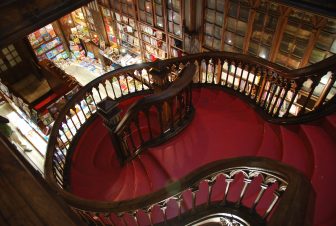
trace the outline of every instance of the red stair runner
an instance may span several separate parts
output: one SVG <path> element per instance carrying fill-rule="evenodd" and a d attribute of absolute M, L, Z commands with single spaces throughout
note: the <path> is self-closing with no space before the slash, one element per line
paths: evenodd
<path fill-rule="evenodd" d="M 315 226 L 331 226 L 336 225 L 336 218 L 335 214 L 336 206 L 336 183 L 333 178 L 336 171 L 336 143 L 333 137 L 336 132 L 336 115 L 328 116 L 320 122 L 294 126 L 281 126 L 270 124 L 261 119 L 256 112 L 240 99 L 219 90 L 205 89 L 195 89 L 193 93 L 193 100 L 196 111 L 194 121 L 181 134 L 162 145 L 149 149 L 136 159 L 120 168 L 106 129 L 102 124 L 102 120 L 98 117 L 83 134 L 74 152 L 71 169 L 71 188 L 73 193 L 81 197 L 99 200 L 125 200 L 149 193 L 163 187 L 170 182 L 188 174 L 198 167 L 216 160 L 244 156 L 262 156 L 282 161 L 295 167 L 310 177 L 317 194 L 315 212 Z M 258 184 L 257 178 L 248 189 L 243 204 L 252 205 L 251 201 L 257 192 Z M 219 200 L 220 191 L 224 185 L 224 178 L 216 183 L 213 192 L 212 199 Z M 163 220 L 162 212 L 154 210 L 152 217 L 154 223 Z M 125 113 L 128 106 L 138 98 L 133 98 L 120 104 Z M 238 194 L 233 190 L 228 199 L 236 199 Z M 168 217 L 174 215 L 174 208 L 168 208 Z M 232 188 L 243 185 L 238 180 L 232 184 Z M 184 208 L 190 208 L 190 201 L 184 202 Z M 261 203 L 257 210 L 262 212 L 265 205 Z M 270 194 L 265 196 L 265 203 L 269 200 Z M 206 194 L 201 188 L 200 192 Z M 186 197 L 191 194 L 184 194 Z"/>

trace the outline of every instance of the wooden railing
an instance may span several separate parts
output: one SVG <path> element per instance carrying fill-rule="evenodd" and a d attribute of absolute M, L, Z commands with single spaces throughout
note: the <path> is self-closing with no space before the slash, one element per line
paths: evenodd
<path fill-rule="evenodd" d="M 219 214 L 224 218 L 229 215 L 230 220 L 239 222 L 243 225 L 274 225 L 292 226 L 303 225 L 307 226 L 312 225 L 313 210 L 315 194 L 309 181 L 300 173 L 293 168 L 284 165 L 276 161 L 262 158 L 247 157 L 217 161 L 201 167 L 185 177 L 153 193 L 130 200 L 114 202 L 103 202 L 80 199 L 63 190 L 59 192 L 77 214 L 89 225 L 162 225 L 185 225 L 209 214 Z M 237 199 L 232 199 L 232 193 L 238 194 Z M 251 204 L 246 205 L 247 201 Z"/>
<path fill-rule="evenodd" d="M 134 103 L 128 110 L 117 127 L 114 132 L 119 144 L 114 147 L 119 148 L 122 156 L 122 161 L 124 161 L 135 158 L 143 149 L 163 143 L 170 138 L 175 136 L 187 126 L 192 120 L 194 113 L 194 109 L 192 105 L 192 95 L 191 86 L 194 75 L 196 72 L 196 66 L 192 64 L 193 65 L 188 65 L 179 73 L 181 74 L 166 90 L 143 98 Z"/>
<path fill-rule="evenodd" d="M 274 123 L 300 123 L 318 118 L 336 109 L 335 94 L 336 90 L 335 83 L 336 56 L 331 57 L 324 61 L 308 67 L 291 71 L 262 59 L 240 54 L 221 52 L 208 52 L 157 62 L 129 66 L 106 74 L 83 87 L 66 105 L 54 124 L 49 141 L 45 166 L 46 179 L 71 205 L 76 206 L 77 200 L 80 204 L 82 200 L 77 198 L 65 190 L 63 190 L 67 183 L 67 170 L 71 163 L 72 147 L 76 142 L 81 131 L 85 130 L 86 126 L 95 118 L 97 105 L 107 96 L 117 101 L 137 95 L 152 93 L 154 88 L 152 75 L 148 72 L 153 68 L 164 68 L 167 72 L 168 80 L 172 81 L 178 76 L 178 72 L 188 64 L 195 64 L 198 68 L 197 72 L 193 79 L 194 86 L 216 87 L 232 93 L 249 103 L 267 120 Z M 93 210 L 89 208 L 89 200 L 84 208 L 78 208 L 91 213 Z M 125 210 L 112 210 L 122 212 Z"/>

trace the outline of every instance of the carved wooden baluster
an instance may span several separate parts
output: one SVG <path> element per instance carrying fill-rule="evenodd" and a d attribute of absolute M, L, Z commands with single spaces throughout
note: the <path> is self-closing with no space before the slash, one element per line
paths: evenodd
<path fill-rule="evenodd" d="M 69 111 L 69 115 L 66 115 L 66 118 L 67 122 L 70 118 L 71 123 L 72 123 L 74 128 L 75 128 L 76 131 L 78 131 L 78 130 L 75 123 L 74 122 L 71 116 L 71 114 Z"/>
<path fill-rule="evenodd" d="M 59 160 L 64 164 L 65 164 L 65 156 L 63 152 L 56 146 L 55 147 L 56 151 L 54 152 L 56 156 L 56 159 Z M 64 169 L 63 167 L 60 168 Z"/>
<path fill-rule="evenodd" d="M 137 148 L 134 141 L 133 136 L 131 129 L 131 125 L 132 121 L 125 130 L 125 131 L 128 136 L 130 141 L 131 141 L 131 144 L 133 148 L 132 152 L 131 150 L 127 150 L 130 151 L 131 156 Z"/>
<path fill-rule="evenodd" d="M 120 76 L 116 77 L 118 84 L 121 96 L 124 96 L 123 92 L 120 81 Z"/>
<path fill-rule="evenodd" d="M 101 102 L 102 98 L 102 97 L 99 90 L 99 84 L 96 86 L 92 88 L 95 88 L 97 92 Z"/>
<path fill-rule="evenodd" d="M 216 70 L 216 78 L 215 83 L 220 85 L 221 84 L 221 80 L 222 68 L 221 59 L 219 58 L 217 59 Z"/>
<path fill-rule="evenodd" d="M 262 72 L 262 74 L 260 78 L 261 78 L 261 85 L 258 86 L 256 94 L 257 94 L 256 103 L 260 104 L 262 101 L 263 94 L 265 90 L 267 82 L 268 82 L 269 78 L 269 76 L 266 69 L 265 68 Z M 259 83 L 260 85 L 260 80 Z"/>
<path fill-rule="evenodd" d="M 54 159 L 53 159 L 56 166 L 57 164 L 58 168 L 62 170 L 63 172 L 64 169 L 61 164 L 60 165 L 59 159 L 62 159 L 59 154 L 58 151 L 55 151 L 54 154 Z"/>
<path fill-rule="evenodd" d="M 82 123 L 80 119 L 76 110 L 75 105 L 73 109 L 72 107 L 71 109 L 74 113 L 75 114 L 78 121 L 81 127 Z M 79 126 L 79 128 L 80 128 L 80 127 Z"/>
<path fill-rule="evenodd" d="M 137 133 L 138 132 L 141 144 L 140 147 L 144 142 L 144 138 L 143 140 L 142 132 L 139 125 L 139 115 L 138 112 L 134 119 L 134 123 L 137 129 Z"/>
<path fill-rule="evenodd" d="M 65 143 L 64 142 L 61 138 L 60 135 L 58 138 L 57 136 L 57 141 L 59 145 L 61 142 L 61 146 L 64 148 L 58 147 L 61 149 L 65 149 L 67 152 L 68 150 Z"/>
<path fill-rule="evenodd" d="M 190 188 L 192 195 L 192 211 L 195 211 L 196 205 L 197 195 L 198 189 L 199 191 L 198 185 L 195 185 Z"/>
<path fill-rule="evenodd" d="M 158 113 L 159 122 L 161 135 L 163 135 L 164 130 L 163 126 L 162 111 L 162 105 L 158 104 L 160 105 L 156 105 L 156 106 Z"/>
<path fill-rule="evenodd" d="M 205 82 L 203 83 L 208 83 L 208 72 L 210 61 L 211 60 L 206 61 L 208 60 L 204 60 L 205 66 Z"/>
<path fill-rule="evenodd" d="M 150 207 L 142 209 L 144 211 L 147 216 L 151 226 L 153 225 L 152 214 L 151 215 L 152 207 L 154 206 L 150 206 Z"/>
<path fill-rule="evenodd" d="M 268 187 L 269 186 L 265 183 L 261 183 L 260 188 L 261 188 L 257 196 L 252 205 L 250 209 L 252 211 L 250 212 L 255 212 L 255 209 L 261 199 L 265 192 Z"/>
<path fill-rule="evenodd" d="M 263 219 L 266 219 L 269 215 L 272 210 L 278 201 L 285 190 L 287 188 L 283 187 L 280 187 L 278 190 L 274 191 L 273 196 L 274 196 L 272 201 L 270 205 L 266 211 L 263 216 Z"/>
<path fill-rule="evenodd" d="M 139 222 L 137 214 L 137 210 L 133 211 L 129 214 L 133 217 L 133 218 L 136 225 L 139 226 L 140 225 Z"/>
<path fill-rule="evenodd" d="M 227 84 L 229 76 L 231 70 L 231 66 L 232 66 L 230 62 L 229 64 L 229 60 L 227 61 L 228 67 L 225 80 L 224 85 L 224 86 L 228 87 L 228 84 Z"/>
<path fill-rule="evenodd" d="M 176 202 L 177 200 L 178 210 L 178 218 L 181 219 L 182 211 L 182 202 L 183 200 L 182 193 L 176 196 L 177 197 Z"/>
<path fill-rule="evenodd" d="M 82 113 L 84 118 L 84 123 L 88 118 L 89 117 L 85 114 L 84 110 L 81 105 L 81 100 L 78 104 L 80 109 Z M 83 101 L 83 100 L 82 99 L 82 101 Z"/>
<path fill-rule="evenodd" d="M 285 79 L 284 83 L 285 81 L 285 88 L 284 95 L 283 95 L 277 110 L 274 116 L 278 117 L 281 109 L 283 105 L 285 100 L 286 100 L 286 97 L 289 91 L 291 86 L 290 81 L 286 81 Z M 278 94 L 281 95 L 281 94 L 282 93 Z"/>
<path fill-rule="evenodd" d="M 239 81 L 237 90 L 240 92 L 244 91 L 242 90 L 244 89 L 240 89 L 241 83 L 243 79 L 244 70 L 245 71 L 249 70 L 248 69 L 248 67 L 246 64 L 243 68 L 242 65 L 242 63 L 240 63 L 241 67 L 241 72 Z"/>
<path fill-rule="evenodd" d="M 228 192 L 229 192 L 230 186 L 233 181 L 233 178 L 228 178 L 230 177 L 226 176 L 225 181 L 226 185 L 224 193 L 224 195 L 223 199 L 221 203 L 222 205 L 226 204 Z"/>
<path fill-rule="evenodd" d="M 196 62 L 197 67 L 198 71 L 197 69 L 198 75 L 198 82 L 200 85 L 201 81 L 201 66 L 200 61 L 196 60 L 195 62 Z"/>
<path fill-rule="evenodd" d="M 63 173 L 59 172 L 58 168 L 57 171 L 54 171 L 53 174 L 56 179 L 58 183 L 61 187 L 64 187 L 63 178 L 58 174 L 62 174 Z M 53 162 L 56 164 L 54 161 Z M 55 168 L 54 170 L 56 170 Z"/>
<path fill-rule="evenodd" d="M 319 83 L 319 80 L 317 79 L 313 79 L 315 80 L 311 80 L 313 81 L 310 88 L 311 89 L 307 97 L 306 98 L 305 102 L 303 103 L 302 107 L 298 113 L 297 117 L 298 116 L 300 116 L 305 113 L 306 108 L 310 99 L 313 94 L 316 87 Z"/>
<path fill-rule="evenodd" d="M 291 99 L 286 111 L 284 115 L 284 117 L 288 117 L 290 109 L 292 106 L 298 94 L 298 93 L 300 90 L 303 84 L 303 82 L 304 81 L 301 80 L 297 81 L 297 85 L 294 88 L 294 93 Z"/>
<path fill-rule="evenodd" d="M 233 75 L 233 79 L 231 87 L 233 89 L 235 89 L 234 86 L 236 78 L 237 70 L 239 63 L 237 64 L 234 60 L 233 65 L 235 68 Z"/>
<path fill-rule="evenodd" d="M 227 84 L 224 82 L 223 83 L 225 84 L 222 84 L 223 76 L 224 73 L 225 75 L 225 71 L 223 74 L 223 68 L 225 64 L 225 62 L 228 66 L 229 64 L 224 58 L 223 63 L 221 69 L 221 77 L 220 84 L 224 86 Z M 223 80 L 226 81 L 226 80 L 227 79 Z M 227 72 L 226 75 L 227 77 Z"/>
<path fill-rule="evenodd" d="M 216 65 L 212 62 L 215 60 L 211 59 L 212 74 L 212 84 L 215 84 L 215 79 L 216 69 Z"/>
<path fill-rule="evenodd" d="M 86 93 L 83 100 L 84 100 L 87 107 L 89 111 L 90 115 L 94 114 L 93 113 L 87 100 L 87 99 L 89 95 L 90 94 Z"/>
<path fill-rule="evenodd" d="M 116 95 L 113 84 L 113 78 L 107 80 L 109 83 L 111 87 L 113 94 L 113 99 L 116 99 Z"/>
<path fill-rule="evenodd" d="M 244 178 L 243 182 L 244 182 L 243 188 L 242 189 L 238 200 L 236 204 L 238 206 L 242 205 L 241 204 L 241 202 L 245 195 L 248 187 L 251 183 L 253 181 L 249 178 Z"/>
<path fill-rule="evenodd" d="M 211 178 L 207 180 L 208 184 L 208 190 L 207 205 L 209 206 L 211 202 L 211 198 L 214 184 L 216 183 L 216 177 L 212 178 Z"/>
<path fill-rule="evenodd" d="M 97 104 L 94 98 L 93 93 L 93 89 L 91 89 L 89 94 L 91 97 L 95 107 L 97 106 Z"/>
<path fill-rule="evenodd" d="M 109 226 L 111 225 L 112 226 L 117 226 L 115 224 L 111 219 L 111 214 L 113 213 L 104 213 L 103 215 L 105 220 L 107 221 Z"/>
<path fill-rule="evenodd" d="M 125 213 L 123 211 L 122 213 L 118 213 L 117 216 L 121 221 L 122 222 L 124 226 L 127 226 L 128 224 L 124 217 Z"/>
<path fill-rule="evenodd" d="M 237 63 L 239 64 L 236 64 L 234 75 L 233 82 L 233 86 L 231 87 L 235 90 L 240 89 L 239 88 L 239 87 L 238 85 L 237 89 L 235 89 L 235 83 L 236 79 L 240 79 L 238 78 L 237 77 L 237 72 L 238 68 L 241 68 L 241 62 Z"/>
<path fill-rule="evenodd" d="M 167 102 L 169 106 L 170 118 L 169 116 L 170 120 L 170 126 L 171 130 L 174 130 L 174 105 L 175 103 L 174 98 L 172 98 L 167 101 Z"/>
<path fill-rule="evenodd" d="M 321 94 L 313 109 L 317 109 L 322 106 L 328 95 L 334 84 L 336 80 L 336 76 L 334 71 L 333 73 L 329 72 L 331 73 L 330 77 L 327 82 L 324 89 Z"/>
<path fill-rule="evenodd" d="M 147 124 L 149 131 L 150 139 L 154 138 L 153 137 L 153 134 L 151 125 L 150 120 L 150 113 L 149 108 L 147 108 L 143 110 L 144 115 L 145 114 L 147 122 Z"/>
<path fill-rule="evenodd" d="M 74 136 L 74 134 L 71 130 L 66 121 L 61 124 L 65 124 L 69 131 L 73 138 Z"/>
<path fill-rule="evenodd" d="M 265 85 L 266 87 L 268 84 L 268 91 L 267 89 L 265 99 L 263 102 L 261 99 L 261 104 L 260 106 L 265 109 L 265 107 L 267 107 L 271 102 L 271 97 L 269 101 L 268 102 L 268 98 L 270 94 L 272 91 L 273 86 L 273 82 L 272 75 L 270 75 L 270 77 L 269 75 Z"/>
<path fill-rule="evenodd" d="M 105 81 L 101 81 L 103 82 L 101 83 L 105 91 L 107 97 L 108 96 L 109 96 L 106 86 L 106 84 L 107 80 L 103 80 Z"/>
<path fill-rule="evenodd" d="M 248 67 L 248 74 L 246 78 L 246 82 L 244 88 L 245 95 L 249 95 L 248 96 L 250 95 L 250 91 L 249 91 L 245 89 L 248 88 L 249 82 L 249 78 L 251 73 L 254 74 L 255 74 L 255 67 L 249 68 L 251 67 L 246 66 Z M 250 90 L 252 89 L 253 83 L 252 81 Z M 255 76 L 254 77 L 255 79 Z"/>
<path fill-rule="evenodd" d="M 131 77 L 133 82 L 134 90 L 134 92 L 138 91 L 137 87 L 136 86 L 136 80 L 134 76 L 132 75 L 134 74 L 128 73 L 129 75 L 129 77 Z"/>
<path fill-rule="evenodd" d="M 167 206 L 166 205 L 162 207 L 159 208 L 161 209 L 163 214 L 164 224 L 167 225 L 167 214 L 166 209 L 167 211 Z"/>
<path fill-rule="evenodd" d="M 271 95 L 269 99 L 270 99 L 268 103 L 266 109 L 265 107 L 266 112 L 271 114 L 273 114 L 269 112 L 271 108 L 271 106 L 274 106 L 276 104 L 275 99 L 273 102 L 273 98 L 278 99 L 274 96 L 276 96 L 276 92 L 277 94 L 279 87 L 280 89 L 279 82 L 280 84 L 279 80 L 279 76 L 278 78 L 277 76 L 273 82 L 272 87 L 272 91 Z"/>
<path fill-rule="evenodd" d="M 91 224 L 91 222 L 90 218 L 86 215 L 84 211 L 77 210 L 79 211 L 76 211 L 81 217 L 82 220 L 88 224 Z"/>
<path fill-rule="evenodd" d="M 144 83 L 142 73 L 141 75 L 137 69 L 136 71 L 134 71 L 136 77 L 138 77 L 141 81 L 141 90 L 144 90 Z"/>
<path fill-rule="evenodd" d="M 96 223 L 98 224 L 96 225 L 103 226 L 101 225 L 106 226 L 105 219 L 105 217 L 103 216 L 104 218 L 102 219 L 100 214 L 98 213 L 94 213 L 93 218 L 95 220 L 95 224 Z"/>
<path fill-rule="evenodd" d="M 179 123 L 182 123 L 183 112 L 185 108 L 183 93 L 183 91 L 177 95 L 177 99 L 179 107 L 178 109 L 179 111 Z"/>
<path fill-rule="evenodd" d="M 70 140 L 69 139 L 64 131 L 63 127 L 61 126 L 59 131 L 59 135 L 62 136 L 61 133 L 62 132 L 64 137 L 65 137 L 68 143 L 70 144 Z"/>
<path fill-rule="evenodd" d="M 131 93 L 130 92 L 130 88 L 128 78 L 128 73 L 126 73 L 124 77 L 125 81 L 126 79 L 127 94 Z"/>
<path fill-rule="evenodd" d="M 275 92 L 275 100 L 272 106 L 272 108 L 271 106 L 268 110 L 268 113 L 272 116 L 274 116 L 274 110 L 277 105 L 278 102 L 284 89 L 284 86 L 282 81 L 280 81 Z"/>

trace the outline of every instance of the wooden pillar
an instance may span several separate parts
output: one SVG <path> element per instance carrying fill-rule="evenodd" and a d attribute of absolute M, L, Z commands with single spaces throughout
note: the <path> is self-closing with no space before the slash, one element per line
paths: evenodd
<path fill-rule="evenodd" d="M 101 102 L 97 104 L 97 112 L 103 120 L 104 124 L 104 126 L 108 129 L 110 137 L 118 158 L 121 165 L 123 165 L 124 161 L 125 161 L 125 157 L 122 150 L 122 145 L 116 133 L 115 134 L 115 130 L 120 120 L 120 114 L 121 110 L 118 107 L 118 102 L 113 100 L 109 97 L 104 98 Z"/>
<path fill-rule="evenodd" d="M 151 69 L 149 72 L 153 79 L 154 91 L 154 93 L 159 93 L 163 91 L 167 88 L 169 84 L 168 77 L 168 70 L 161 65 L 157 65 L 157 67 Z M 162 106 L 162 121 L 164 130 L 169 127 L 169 119 L 170 113 L 169 115 L 170 110 L 169 105 L 168 103 L 164 103 Z"/>

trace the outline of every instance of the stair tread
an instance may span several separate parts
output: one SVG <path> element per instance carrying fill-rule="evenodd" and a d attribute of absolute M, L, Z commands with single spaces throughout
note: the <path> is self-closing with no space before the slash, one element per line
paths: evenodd
<path fill-rule="evenodd" d="M 262 143 L 258 151 L 257 156 L 261 156 L 270 158 L 278 160 L 281 160 L 282 154 L 282 145 L 278 135 L 274 130 L 272 127 L 274 127 L 274 126 L 268 123 L 264 123 L 264 127 Z"/>
<path fill-rule="evenodd" d="M 148 174 L 146 170 L 138 158 L 135 158 L 132 162 L 134 168 L 135 174 L 134 188 L 134 192 L 133 197 L 138 197 L 147 194 L 151 192 L 151 188 Z"/>
<path fill-rule="evenodd" d="M 147 152 L 147 153 L 142 154 L 139 158 L 145 167 L 147 171 L 149 178 L 151 182 L 151 191 L 155 191 L 164 187 L 171 182 L 171 180 L 167 172 L 160 165 L 157 161 L 151 154 L 152 153 Z"/>
<path fill-rule="evenodd" d="M 107 135 L 107 130 L 102 130 L 102 122 L 99 117 L 94 121 L 91 128 L 84 132 L 74 153 L 73 164 L 71 171 L 71 183 L 75 194 L 83 195 L 93 199 L 122 200 L 133 198 L 163 187 L 172 180 L 177 180 L 199 167 L 216 160 L 244 156 L 263 156 L 283 161 L 303 171 L 306 175 L 311 176 L 313 185 L 317 193 L 315 217 L 316 225 L 322 226 L 326 225 L 331 226 L 330 222 L 335 222 L 335 218 L 333 213 L 336 208 L 336 195 L 331 195 L 336 188 L 336 184 L 333 180 L 333 174 L 336 170 L 335 164 L 336 160 L 335 142 L 330 134 L 336 128 L 332 127 L 336 121 L 334 115 L 327 117 L 329 127 L 319 124 L 312 123 L 299 126 L 300 131 L 290 126 L 282 126 L 274 125 L 264 122 L 254 110 L 241 100 L 220 90 L 212 91 L 203 91 L 207 89 L 199 89 L 194 93 L 196 113 L 192 123 L 176 137 L 159 146 L 150 148 L 143 153 L 140 159 L 136 159 L 120 170 L 115 155 L 111 155 L 112 146 L 105 138 L 98 142 L 94 137 Z M 251 190 L 248 190 L 243 203 L 251 205 L 257 190 L 258 186 L 251 186 Z M 125 111 L 130 103 L 122 102 L 121 106 Z M 190 200 L 184 203 L 184 208 L 191 208 Z M 220 188 L 213 198 L 220 199 Z M 168 216 L 174 216 L 174 211 L 169 209 Z M 259 209 L 263 210 L 268 205 L 262 204 Z M 94 163 L 89 160 L 95 155 Z M 272 194 L 264 196 L 268 199 Z M 201 195 L 206 195 L 205 189 Z M 140 126 L 147 126 L 143 122 Z M 148 182 L 148 177 L 153 179 Z M 91 150 L 95 148 L 100 150 Z"/>
<path fill-rule="evenodd" d="M 126 177 L 122 187 L 119 193 L 114 199 L 116 201 L 125 200 L 129 199 L 134 198 L 135 184 L 135 171 L 134 166 L 132 163 L 128 163 L 127 165 L 128 169 L 128 173 Z"/>
<path fill-rule="evenodd" d="M 316 202 L 315 209 L 318 211 L 315 211 L 315 220 L 316 224 L 321 224 L 324 220 L 329 219 L 335 219 L 336 200 L 336 196 L 330 194 L 334 194 L 336 187 L 336 181 L 330 178 L 334 178 L 334 174 L 336 171 L 336 153 L 335 148 L 336 144 L 326 132 L 320 126 L 312 124 L 305 125 L 301 125 L 301 127 L 305 133 L 309 140 L 311 146 L 314 153 L 315 164 L 313 176 L 311 180 L 313 185 L 316 192 Z"/>
<path fill-rule="evenodd" d="M 281 134 L 282 138 L 283 152 L 283 156 L 282 161 L 297 168 L 302 172 L 309 178 L 312 176 L 314 165 L 314 160 L 310 153 L 305 146 L 298 134 L 299 132 L 299 128 L 295 126 L 280 126 Z"/>

